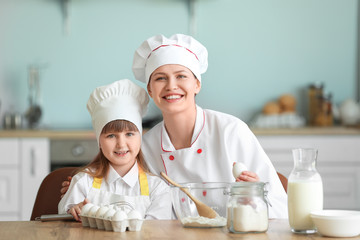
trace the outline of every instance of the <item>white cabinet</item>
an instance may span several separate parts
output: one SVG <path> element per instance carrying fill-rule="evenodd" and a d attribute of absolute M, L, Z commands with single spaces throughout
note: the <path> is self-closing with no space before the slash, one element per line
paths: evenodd
<path fill-rule="evenodd" d="M 313 135 L 299 135 L 295 136 L 281 135 L 275 135 L 273 136 L 257 136 L 260 143 L 271 160 L 276 170 L 288 177 L 293 167 L 292 148 L 309 147 L 318 149 L 317 168 L 323 180 L 324 190 L 324 208 L 329 209 L 345 209 L 360 210 L 360 135 L 331 135 L 327 136 Z"/>
<path fill-rule="evenodd" d="M 44 177 L 48 174 L 50 169 L 49 150 L 49 140 L 45 138 L 1 138 L 0 143 L 0 220 L 29 220 L 31 215 L 32 209 L 38 189 Z"/>

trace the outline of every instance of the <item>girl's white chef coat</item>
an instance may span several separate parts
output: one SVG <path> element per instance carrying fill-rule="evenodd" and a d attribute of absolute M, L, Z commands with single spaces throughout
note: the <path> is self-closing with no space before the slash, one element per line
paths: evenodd
<path fill-rule="evenodd" d="M 143 136 L 142 150 L 146 161 L 152 173 L 159 174 L 162 170 L 171 178 L 179 183 L 184 182 L 235 182 L 232 171 L 233 162 L 242 162 L 250 171 L 254 172 L 260 177 L 260 181 L 269 183 L 267 187 L 269 203 L 273 206 L 269 206 L 269 218 L 287 218 L 287 195 L 270 160 L 260 145 L 255 136 L 244 122 L 233 116 L 223 113 L 205 109 L 196 106 L 197 114 L 194 132 L 192 138 L 191 147 L 183 149 L 176 150 L 172 144 L 166 130 L 163 121 L 156 125 Z"/>
<path fill-rule="evenodd" d="M 149 192 L 149 196 L 140 196 L 141 190 L 139 180 L 139 169 L 137 163 L 135 163 L 128 173 L 123 178 L 118 174 L 110 164 L 110 166 L 107 178 L 102 179 L 100 188 L 97 193 L 93 186 L 94 178 L 83 172 L 78 173 L 73 177 L 68 190 L 59 203 L 58 209 L 59 214 L 67 213 L 70 208 L 88 198 L 90 202 L 100 206 L 100 203 L 111 204 L 113 200 L 130 200 L 132 206 L 142 213 L 145 219 L 172 219 L 172 206 L 169 186 L 159 177 L 146 173 L 147 185 Z"/>

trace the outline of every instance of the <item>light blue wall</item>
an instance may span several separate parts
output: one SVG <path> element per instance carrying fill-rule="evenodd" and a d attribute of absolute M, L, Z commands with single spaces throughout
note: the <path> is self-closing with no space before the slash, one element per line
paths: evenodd
<path fill-rule="evenodd" d="M 197 97 L 198 104 L 204 107 L 229 113 L 239 117 L 248 122 L 262 107 L 267 101 L 274 100 L 284 93 L 294 94 L 299 101 L 298 110 L 305 114 L 304 92 L 309 84 L 316 81 L 324 81 L 326 90 L 333 93 L 335 103 L 339 103 L 348 98 L 356 98 L 357 76 L 357 0 L 197 0 L 195 7 L 196 32 L 195 37 L 207 47 L 209 52 L 209 70 L 203 76 L 202 90 Z M 187 0 L 70 0 L 70 32 L 67 36 L 63 32 L 63 20 L 60 0 L 0 0 L 0 99 L 2 103 L 0 115 L 12 107 L 22 113 L 28 108 L 27 69 L 28 64 L 45 65 L 41 72 L 41 93 L 43 113 L 42 124 L 49 127 L 60 128 L 91 128 L 90 119 L 85 107 L 90 92 L 96 87 L 124 78 L 134 79 L 131 69 L 133 53 L 143 40 L 153 35 L 161 33 L 168 36 L 174 33 L 189 33 Z M 147 118 L 158 115 L 159 111 L 152 105 Z"/>

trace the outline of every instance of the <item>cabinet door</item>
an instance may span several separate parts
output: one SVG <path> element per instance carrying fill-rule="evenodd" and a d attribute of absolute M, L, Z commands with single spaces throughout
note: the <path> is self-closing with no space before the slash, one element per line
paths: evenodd
<path fill-rule="evenodd" d="M 49 143 L 49 139 L 35 138 L 27 138 L 25 139 L 21 139 L 21 192 L 22 205 L 21 212 L 21 220 L 29 220 L 31 216 L 32 210 L 39 187 L 42 181 L 50 171 Z"/>
<path fill-rule="evenodd" d="M 16 138 L 1 138 L 0 141 L 0 221 L 19 220 L 20 210 L 20 192 L 19 171 L 20 173 L 19 164 L 19 140 Z"/>
<path fill-rule="evenodd" d="M 1 139 L 0 140 L 0 165 L 1 167 L 6 166 L 18 166 L 19 164 L 19 140 L 16 138 L 3 138 Z"/>
<path fill-rule="evenodd" d="M 2 216 L 5 215 L 18 215 L 19 213 L 19 185 L 18 181 L 19 177 L 18 171 L 17 169 L 7 168 L 1 168 L 0 171 L 0 213 Z"/>

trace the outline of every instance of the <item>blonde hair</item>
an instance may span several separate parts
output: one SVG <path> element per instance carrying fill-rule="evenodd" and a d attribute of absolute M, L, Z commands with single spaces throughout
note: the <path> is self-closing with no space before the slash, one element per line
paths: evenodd
<path fill-rule="evenodd" d="M 97 155 L 90 163 L 85 166 L 78 169 L 75 173 L 84 172 L 95 178 L 100 178 L 105 176 L 106 177 L 109 170 L 110 163 L 108 159 L 104 155 L 101 149 Z M 101 134 L 105 134 L 109 132 L 135 131 L 139 132 L 135 124 L 126 120 L 115 120 L 106 124 L 102 130 Z M 140 168 L 142 168 L 145 172 L 149 173 L 148 167 L 144 159 L 141 149 L 140 150 L 136 157 L 137 162 Z"/>

